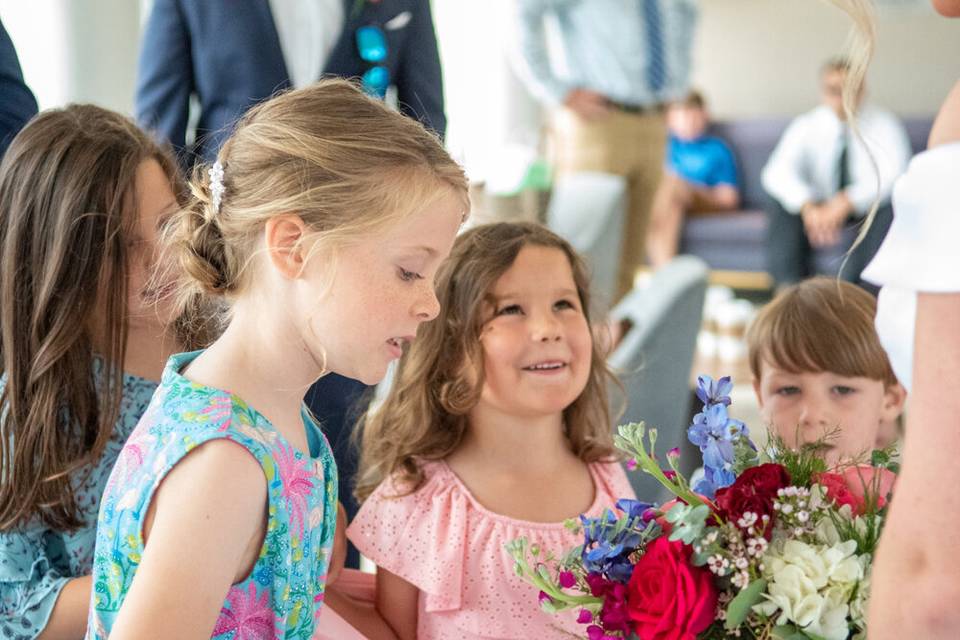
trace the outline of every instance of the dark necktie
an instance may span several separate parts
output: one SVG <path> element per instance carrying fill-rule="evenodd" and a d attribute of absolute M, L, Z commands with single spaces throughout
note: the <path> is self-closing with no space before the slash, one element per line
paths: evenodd
<path fill-rule="evenodd" d="M 840 148 L 840 153 L 838 158 L 836 174 L 838 177 L 838 192 L 842 191 L 851 184 L 849 168 L 848 154 L 849 148 L 849 137 L 846 127 L 843 127 L 841 135 Z"/>
<path fill-rule="evenodd" d="M 651 92 L 658 93 L 664 86 L 666 81 L 664 59 L 664 52 L 662 22 L 659 0 L 641 0 L 643 17 L 646 27 L 648 63 L 647 68 L 647 78 Z"/>

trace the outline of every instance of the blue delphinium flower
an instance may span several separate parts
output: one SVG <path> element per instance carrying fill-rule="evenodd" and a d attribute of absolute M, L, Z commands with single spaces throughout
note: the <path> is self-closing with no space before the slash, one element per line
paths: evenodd
<path fill-rule="evenodd" d="M 698 377 L 698 387 L 695 393 L 705 407 L 710 405 L 721 404 L 728 406 L 731 404 L 730 394 L 733 388 L 732 380 L 730 376 L 725 376 L 715 381 L 709 375 L 702 375 Z"/>
<path fill-rule="evenodd" d="M 636 500 L 625 498 L 618 500 L 615 505 L 618 510 L 625 513 L 630 519 L 637 518 L 643 519 L 646 512 L 655 506 L 651 503 L 647 503 Z"/>
<path fill-rule="evenodd" d="M 610 580 L 624 583 L 628 582 L 633 570 L 633 564 L 628 557 L 639 548 L 642 542 L 642 536 L 635 529 L 642 521 L 642 515 L 651 505 L 632 500 L 623 502 L 624 510 L 618 502 L 618 508 L 626 514 L 622 517 L 628 520 L 625 526 L 617 526 L 621 518 L 617 518 L 613 512 L 607 510 L 599 518 L 590 518 L 580 515 L 584 536 L 584 544 L 581 556 L 585 569 L 590 573 L 601 574 Z M 633 515 L 636 510 L 640 515 Z"/>
<path fill-rule="evenodd" d="M 629 560 L 622 544 L 611 544 L 605 541 L 600 541 L 596 546 L 588 550 L 584 549 L 583 558 L 584 567 L 588 572 L 601 574 L 611 580 L 627 583 L 632 575 L 633 565 Z"/>
<path fill-rule="evenodd" d="M 716 381 L 708 376 L 700 376 L 698 380 L 697 397 L 704 402 L 703 411 L 695 416 L 692 424 L 688 429 L 688 439 L 700 449 L 704 463 L 704 477 L 692 488 L 698 493 L 712 499 L 717 489 L 731 485 L 735 479 L 733 468 L 736 454 L 735 445 L 742 441 L 755 449 L 749 438 L 749 431 L 744 423 L 729 417 L 727 407 L 731 402 L 729 395 L 733 386 L 730 377 L 723 377 Z"/>

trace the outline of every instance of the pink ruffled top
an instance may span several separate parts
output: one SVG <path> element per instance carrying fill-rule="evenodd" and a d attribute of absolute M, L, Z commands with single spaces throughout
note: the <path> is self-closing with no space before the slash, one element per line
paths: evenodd
<path fill-rule="evenodd" d="M 512 559 L 505 549 L 507 543 L 521 536 L 558 556 L 582 543 L 582 538 L 567 531 L 562 523 L 541 523 L 518 520 L 491 512 L 479 503 L 445 462 L 424 463 L 425 482 L 415 493 L 397 498 L 398 491 L 393 481 L 384 482 L 364 503 L 346 534 L 360 552 L 385 569 L 419 588 L 418 640 L 453 640 L 530 638 L 568 640 L 571 633 L 583 637 L 585 626 L 576 622 L 576 609 L 553 616 L 540 610 L 537 590 L 515 575 Z M 588 466 L 595 486 L 595 498 L 587 514 L 596 517 L 620 499 L 636 497 L 622 467 L 616 463 L 593 463 Z"/>

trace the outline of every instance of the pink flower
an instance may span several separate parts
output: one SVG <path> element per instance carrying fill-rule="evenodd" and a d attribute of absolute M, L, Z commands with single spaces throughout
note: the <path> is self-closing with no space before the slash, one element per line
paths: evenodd
<path fill-rule="evenodd" d="M 586 580 L 593 596 L 603 598 L 603 602 L 599 617 L 602 627 L 593 625 L 587 629 L 588 636 L 592 638 L 590 629 L 594 627 L 601 630 L 601 635 L 595 636 L 599 638 L 615 637 L 603 635 L 604 632 L 620 632 L 625 636 L 633 631 L 627 608 L 628 589 L 626 585 L 605 579 L 601 574 L 591 573 L 586 576 Z"/>
<path fill-rule="evenodd" d="M 822 486 L 826 491 L 828 497 L 834 502 L 837 507 L 848 505 L 854 514 L 860 513 L 863 506 L 863 501 L 850 492 L 845 481 L 844 477 L 836 473 L 823 472 L 816 476 L 816 482 Z"/>
<path fill-rule="evenodd" d="M 585 624 L 590 623 L 593 619 L 593 614 L 589 610 L 585 609 L 581 609 L 578 615 L 577 622 L 581 624 Z"/>
<path fill-rule="evenodd" d="M 256 640 L 273 636 L 275 631 L 275 617 L 269 601 L 268 592 L 265 588 L 258 598 L 255 585 L 251 580 L 246 591 L 238 587 L 231 588 L 227 596 L 227 603 L 230 608 L 223 607 L 213 632 L 214 636 L 230 632 L 235 632 L 234 640 Z"/>
<path fill-rule="evenodd" d="M 815 480 L 825 488 L 829 497 L 839 506 L 849 504 L 854 514 L 859 515 L 866 511 L 868 501 L 875 504 L 877 509 L 882 509 L 887 503 L 895 484 L 896 475 L 888 469 L 866 465 L 854 465 L 828 473 L 819 474 Z"/>
<path fill-rule="evenodd" d="M 302 538 L 303 535 L 306 511 L 309 496 L 314 487 L 315 475 L 312 471 L 313 467 L 304 458 L 298 459 L 292 446 L 286 446 L 279 444 L 276 450 L 276 461 L 282 484 L 282 496 L 286 499 L 290 513 L 290 529 Z"/>
<path fill-rule="evenodd" d="M 562 588 L 571 588 L 576 584 L 576 580 L 572 572 L 568 571 L 564 571 L 559 573 L 559 583 Z"/>

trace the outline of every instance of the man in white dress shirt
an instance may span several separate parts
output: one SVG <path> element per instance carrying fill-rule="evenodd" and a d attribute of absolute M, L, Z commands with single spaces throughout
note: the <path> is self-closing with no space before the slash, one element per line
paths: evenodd
<path fill-rule="evenodd" d="M 904 172 L 911 156 L 909 138 L 900 121 L 890 113 L 875 106 L 860 104 L 855 119 L 866 146 L 854 133 L 845 118 L 842 105 L 842 89 L 849 66 L 848 60 L 837 58 L 825 63 L 820 76 L 821 105 L 791 121 L 762 172 L 762 185 L 771 198 L 769 205 L 768 267 L 778 287 L 788 286 L 812 274 L 812 260 L 815 249 L 837 246 L 842 240 L 844 226 L 859 224 L 877 199 L 880 204 L 877 216 L 862 243 L 850 254 L 840 274 L 843 279 L 861 284 L 860 273 L 876 252 L 889 226 L 892 216 L 889 202 L 894 180 Z"/>

